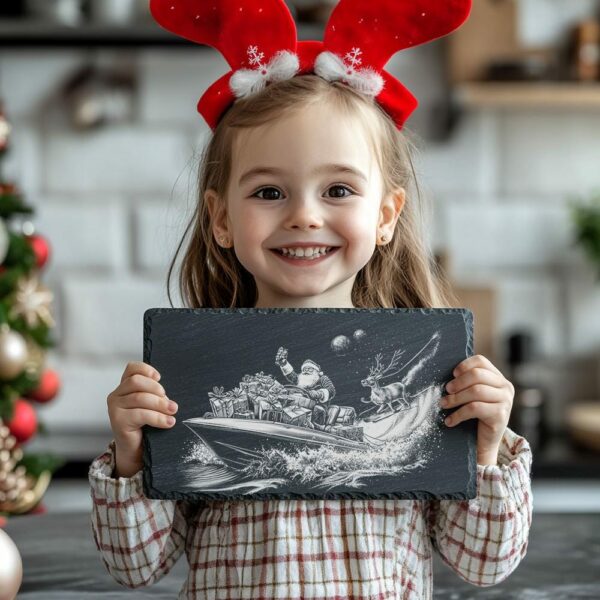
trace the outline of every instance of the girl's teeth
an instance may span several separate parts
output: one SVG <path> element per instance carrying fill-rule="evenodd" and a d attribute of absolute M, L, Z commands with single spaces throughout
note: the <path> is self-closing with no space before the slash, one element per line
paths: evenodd
<path fill-rule="evenodd" d="M 298 248 L 297 250 L 285 249 L 282 250 L 282 253 L 286 256 L 294 258 L 301 258 L 307 260 L 313 260 L 320 257 L 327 253 L 330 248 L 329 247 L 324 249 L 318 248 Z"/>

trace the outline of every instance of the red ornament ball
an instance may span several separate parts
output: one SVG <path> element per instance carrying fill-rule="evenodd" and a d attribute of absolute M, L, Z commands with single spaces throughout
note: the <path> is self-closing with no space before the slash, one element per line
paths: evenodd
<path fill-rule="evenodd" d="M 53 399 L 57 394 L 60 388 L 61 382 L 57 373 L 51 369 L 46 369 L 42 374 L 37 387 L 33 390 L 27 392 L 27 398 L 42 403 L 46 403 Z"/>
<path fill-rule="evenodd" d="M 38 515 L 45 514 L 49 511 L 48 510 L 45 504 L 41 502 L 35 506 L 28 514 L 33 515 Z"/>
<path fill-rule="evenodd" d="M 36 264 L 38 268 L 42 268 L 48 260 L 50 253 L 50 249 L 48 241 L 42 236 L 38 234 L 34 234 L 26 237 L 32 248 L 34 252 L 36 260 Z"/>
<path fill-rule="evenodd" d="M 15 403 L 13 417 L 6 425 L 7 425 L 11 435 L 15 437 L 18 443 L 23 443 L 30 439 L 37 431 L 37 414 L 31 404 L 22 399 L 18 399 Z"/>

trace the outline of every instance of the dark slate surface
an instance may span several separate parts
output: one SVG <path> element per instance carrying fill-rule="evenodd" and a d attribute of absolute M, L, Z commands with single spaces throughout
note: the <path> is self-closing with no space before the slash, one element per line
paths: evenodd
<path fill-rule="evenodd" d="M 515 571 L 503 582 L 492 587 L 479 588 L 463 581 L 434 554 L 434 598 L 441 600 L 598 600 L 600 587 L 600 514 L 534 514 L 527 553 Z M 50 515 L 16 517 L 9 520 L 5 530 L 18 546 L 24 564 L 24 578 L 18 600 L 82 600 L 159 598 L 173 600 L 184 583 L 188 565 L 183 555 L 171 572 L 153 586 L 131 590 L 120 586 L 107 573 L 93 541 L 89 513 L 67 513 Z"/>
<path fill-rule="evenodd" d="M 369 397 L 370 389 L 360 386 L 360 380 L 368 375 L 376 354 L 382 352 L 385 365 L 397 348 L 407 349 L 402 359 L 410 358 L 426 344 L 436 330 L 441 333 L 440 345 L 435 355 L 417 375 L 407 389 L 412 394 L 431 385 L 443 385 L 453 378 L 452 371 L 457 364 L 473 353 L 473 317 L 470 310 L 455 308 L 432 309 L 255 309 L 171 309 L 147 309 L 144 318 L 144 361 L 156 367 L 168 395 L 179 403 L 176 426 L 168 430 L 145 427 L 144 432 L 144 489 L 147 497 L 168 499 L 297 498 L 371 498 L 375 497 L 428 499 L 433 498 L 463 499 L 476 497 L 476 420 L 469 420 L 449 429 L 442 421 L 451 411 L 439 410 L 436 437 L 427 449 L 434 454 L 427 467 L 399 476 L 373 476 L 363 491 L 341 486 L 326 492 L 291 484 L 276 490 L 243 495 L 239 492 L 189 492 L 190 475 L 181 467 L 181 459 L 190 443 L 199 440 L 182 422 L 187 418 L 200 417 L 211 408 L 207 393 L 217 386 L 229 390 L 237 386 L 244 375 L 264 372 L 285 385 L 287 381 L 274 361 L 277 349 L 282 346 L 288 350 L 288 359 L 298 373 L 303 360 L 309 358 L 317 362 L 337 389 L 332 404 L 353 405 L 358 413 L 368 405 L 360 402 L 360 396 Z M 330 349 L 331 339 L 340 334 L 350 336 L 357 328 L 367 331 L 365 339 L 340 356 Z"/>

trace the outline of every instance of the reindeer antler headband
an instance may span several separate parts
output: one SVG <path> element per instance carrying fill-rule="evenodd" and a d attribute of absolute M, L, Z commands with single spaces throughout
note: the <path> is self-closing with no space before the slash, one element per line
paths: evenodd
<path fill-rule="evenodd" d="M 215 128 L 222 115 L 235 100 L 259 92 L 270 82 L 288 79 L 296 75 L 314 73 L 329 81 L 342 81 L 363 93 L 372 96 L 394 120 L 400 130 L 418 104 L 417 99 L 395 78 L 382 68 L 396 52 L 422 44 L 447 35 L 462 25 L 469 16 L 472 0 L 341 0 L 334 9 L 325 28 L 323 41 L 298 41 L 295 23 L 283 0 L 150 0 L 151 14 L 162 27 L 182 37 L 218 49 L 232 69 L 208 87 L 196 107 L 211 129 Z"/>

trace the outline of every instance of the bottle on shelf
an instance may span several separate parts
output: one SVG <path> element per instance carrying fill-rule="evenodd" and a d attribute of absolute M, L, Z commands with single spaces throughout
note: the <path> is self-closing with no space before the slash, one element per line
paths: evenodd
<path fill-rule="evenodd" d="M 577 81 L 586 82 L 596 82 L 600 80 L 600 19 L 595 18 L 591 18 L 580 22 L 576 25 L 573 32 L 572 51 L 572 66 L 574 77 Z"/>
<path fill-rule="evenodd" d="M 510 335 L 507 340 L 507 361 L 510 369 L 509 378 L 515 389 L 515 394 L 509 423 L 509 427 L 518 434 L 526 438 L 534 452 L 543 449 L 547 443 L 549 434 L 547 422 L 547 393 L 543 386 L 540 386 L 531 373 L 531 369 L 534 359 L 534 338 L 529 332 L 519 331 Z"/>

